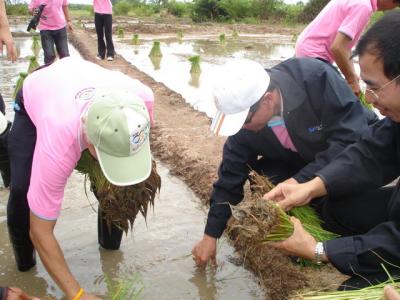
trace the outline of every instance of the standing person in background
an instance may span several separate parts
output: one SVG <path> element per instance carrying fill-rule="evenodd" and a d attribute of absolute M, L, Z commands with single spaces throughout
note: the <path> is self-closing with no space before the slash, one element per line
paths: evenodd
<path fill-rule="evenodd" d="M 383 11 L 392 9 L 400 5 L 400 0 L 332 0 L 326 5 L 318 15 L 303 31 L 297 40 L 295 48 L 295 57 L 313 57 L 331 63 L 335 62 L 353 91 L 358 97 L 360 93 L 359 78 L 356 72 L 351 57 L 351 49 L 356 44 L 359 39 L 361 34 L 367 25 L 370 17 L 376 11 Z"/>
<path fill-rule="evenodd" d="M 17 55 L 12 36 L 10 32 L 9 25 L 6 13 L 5 5 L 4 0 L 0 0 L 0 52 L 2 55 L 3 51 L 3 45 L 5 45 L 7 50 L 7 56 L 12 62 L 16 61 L 17 57 Z"/>
<path fill-rule="evenodd" d="M 38 27 L 40 31 L 42 47 L 44 52 L 44 63 L 47 64 L 52 63 L 56 57 L 54 47 L 55 45 L 59 58 L 69 56 L 68 42 L 67 37 L 67 28 L 72 31 L 72 27 L 68 9 L 68 4 L 67 0 L 31 0 L 28 8 L 34 15 L 38 13 L 40 5 L 45 5 L 39 23 Z"/>
<path fill-rule="evenodd" d="M 115 55 L 113 42 L 112 37 L 112 4 L 110 0 L 93 0 L 93 7 L 95 15 L 95 26 L 97 35 L 98 47 L 98 53 L 96 59 L 103 60 L 106 56 L 108 61 L 113 61 Z M 104 43 L 104 36 L 106 41 Z"/>

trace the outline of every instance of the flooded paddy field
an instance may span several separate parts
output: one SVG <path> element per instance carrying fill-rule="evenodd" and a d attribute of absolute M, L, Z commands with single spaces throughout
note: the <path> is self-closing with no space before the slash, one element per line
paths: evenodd
<path fill-rule="evenodd" d="M 119 251 L 103 251 L 97 244 L 96 215 L 84 194 L 82 175 L 74 174 L 69 183 L 61 217 L 56 228 L 56 234 L 72 271 L 79 281 L 87 290 L 103 295 L 107 293 L 106 277 L 114 280 L 128 278 L 137 273 L 144 287 L 141 299 L 285 299 L 289 291 L 286 284 L 290 275 L 283 272 L 270 280 L 275 282 L 273 291 L 268 291 L 268 285 L 264 289 L 258 284 L 259 280 L 241 266 L 230 262 L 237 262 L 235 252 L 225 237 L 221 239 L 217 253 L 218 268 L 200 271 L 195 268 L 190 253 L 192 247 L 203 235 L 207 209 L 203 204 L 208 201 L 212 184 L 216 177 L 224 138 L 211 135 L 209 130 L 210 118 L 215 110 L 211 94 L 213 72 L 219 65 L 232 58 L 243 57 L 254 59 L 268 67 L 293 55 L 292 35 L 272 34 L 266 35 L 251 31 L 247 33 L 239 32 L 239 39 L 235 40 L 226 34 L 226 47 L 220 44 L 217 30 L 202 34 L 184 35 L 182 40 L 178 40 L 174 29 L 164 33 L 146 31 L 138 34 L 142 42 L 138 45 L 131 45 L 132 32 L 127 32 L 125 38 L 114 37 L 117 55 L 113 62 L 95 60 L 97 46 L 93 30 L 76 29 L 70 36 L 72 55 L 79 55 L 106 68 L 120 71 L 143 82 L 151 88 L 155 95 L 155 125 L 151 135 L 152 152 L 159 161 L 159 171 L 163 181 L 160 196 L 156 199 L 154 211 L 150 211 L 146 222 L 141 216 L 136 219 L 133 232 L 124 237 Z M 41 263 L 33 270 L 27 273 L 16 272 L 7 235 L 5 211 L 8 191 L 3 188 L 0 195 L 0 284 L 15 284 L 38 296 L 51 295 L 58 299 L 62 297 L 61 292 L 46 273 Z M 12 90 L 19 73 L 27 68 L 27 60 L 22 58 L 29 55 L 30 42 L 21 37 L 20 52 L 24 54 L 15 65 L 1 59 L 1 65 L 10 68 L 6 76 L 1 75 L 1 88 L 7 102 L 7 115 L 11 118 Z M 309 281 L 308 285 L 320 287 L 339 282 L 335 272 L 311 274 L 299 268 L 295 271 Z M 192 84 L 188 57 L 197 54 L 202 58 L 202 71 L 196 85 Z M 155 68 L 148 55 L 155 39 L 161 41 L 162 56 L 159 68 Z M 90 196 L 91 203 L 96 203 L 95 199 Z"/>

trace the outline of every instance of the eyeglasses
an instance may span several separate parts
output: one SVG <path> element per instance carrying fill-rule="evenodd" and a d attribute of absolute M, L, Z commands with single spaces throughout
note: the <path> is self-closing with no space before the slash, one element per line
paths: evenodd
<path fill-rule="evenodd" d="M 379 97 L 378 93 L 381 92 L 381 91 L 392 83 L 399 78 L 400 78 L 400 74 L 388 82 L 386 83 L 378 89 L 374 91 L 374 90 L 366 88 L 365 88 L 364 92 L 366 96 L 368 92 L 373 97 L 375 101 L 378 101 L 380 97 Z"/>

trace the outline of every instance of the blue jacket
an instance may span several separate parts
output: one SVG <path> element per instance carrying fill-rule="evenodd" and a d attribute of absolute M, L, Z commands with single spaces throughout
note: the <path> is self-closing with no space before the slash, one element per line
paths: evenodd
<path fill-rule="evenodd" d="M 346 83 L 332 66 L 316 59 L 308 58 L 297 59 L 293 58 L 281 63 L 269 70 L 271 78 L 275 79 L 281 92 L 283 104 L 283 118 L 290 137 L 299 154 L 306 164 L 294 177 L 299 182 L 304 182 L 314 178 L 317 172 L 324 167 L 348 145 L 357 141 L 369 124 L 377 120 L 376 115 L 363 107 Z M 230 207 L 223 203 L 237 204 L 243 199 L 243 186 L 248 177 L 249 170 L 248 163 L 267 153 L 279 160 L 284 153 L 284 149 L 279 153 L 270 153 L 269 144 L 277 141 L 270 128 L 265 128 L 258 132 L 253 132 L 243 129 L 233 136 L 228 138 L 223 148 L 223 158 L 218 171 L 219 179 L 214 183 L 210 203 L 210 208 L 205 233 L 213 237 L 219 238 L 222 234 L 231 215 Z"/>
<path fill-rule="evenodd" d="M 334 199 L 344 195 L 353 193 L 357 191 L 367 192 L 391 182 L 400 175 L 400 124 L 386 118 L 372 126 L 364 133 L 360 141 L 350 146 L 337 157 L 334 162 L 324 167 L 316 173 L 325 183 L 330 198 Z M 374 273 L 382 270 L 381 263 L 385 261 L 400 266 L 400 191 L 398 182 L 387 207 L 388 220 L 375 227 L 365 234 L 339 238 L 325 242 L 328 256 L 333 265 L 343 273 L 348 274 L 358 273 L 363 274 Z"/>

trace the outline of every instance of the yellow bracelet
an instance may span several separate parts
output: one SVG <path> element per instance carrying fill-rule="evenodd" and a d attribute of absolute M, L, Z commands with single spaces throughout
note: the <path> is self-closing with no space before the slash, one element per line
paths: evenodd
<path fill-rule="evenodd" d="M 77 293 L 72 300 L 79 300 L 84 293 L 84 292 L 83 288 L 80 288 L 80 289 Z"/>

